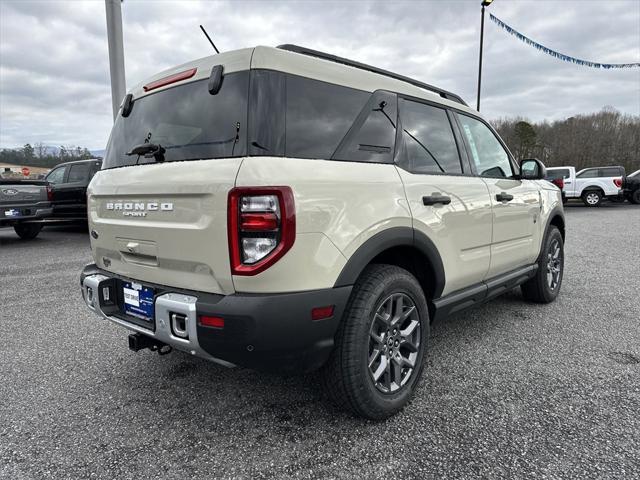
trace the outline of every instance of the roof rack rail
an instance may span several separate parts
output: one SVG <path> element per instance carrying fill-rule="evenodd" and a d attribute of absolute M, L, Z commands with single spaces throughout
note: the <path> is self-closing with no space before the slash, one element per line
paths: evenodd
<path fill-rule="evenodd" d="M 423 89 L 433 92 L 446 99 L 468 106 L 464 100 L 458 95 L 431 85 L 418 81 L 414 79 L 372 66 L 312 49 L 291 44 L 284 44 L 276 47 L 279 49 L 315 57 L 357 68 L 403 81 Z"/>

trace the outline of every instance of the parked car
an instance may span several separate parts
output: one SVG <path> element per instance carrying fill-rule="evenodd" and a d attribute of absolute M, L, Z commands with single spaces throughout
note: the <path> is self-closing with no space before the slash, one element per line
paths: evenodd
<path fill-rule="evenodd" d="M 86 221 L 87 217 L 86 190 L 89 183 L 95 174 L 101 167 L 102 161 L 98 159 L 89 159 L 63 163 L 56 166 L 48 173 L 45 179 L 52 187 L 52 199 L 53 213 L 52 217 L 57 220 L 74 221 Z"/>
<path fill-rule="evenodd" d="M 51 201 L 52 195 L 51 188 L 45 181 L 33 180 L 0 180 L 0 227 L 13 227 L 16 233 L 21 239 L 28 240 L 35 238 L 43 228 L 42 220 L 52 215 Z"/>
<path fill-rule="evenodd" d="M 129 346 L 134 351 L 147 348 L 165 353 L 173 348 L 228 366 L 236 365 L 263 370 L 307 371 L 320 369 L 325 391 L 341 406 L 367 418 L 383 419 L 407 405 L 424 368 L 431 322 L 520 286 L 525 300 L 551 303 L 559 294 L 563 274 L 565 225 L 560 191 L 544 179 L 545 167 L 538 159 L 523 160 L 519 166 L 490 124 L 454 93 L 374 67 L 288 44 L 277 48 L 258 47 L 222 53 L 160 73 L 127 93 L 112 130 L 102 167 L 88 188 L 90 242 L 94 261 L 81 274 L 81 291 L 89 310 L 130 331 Z"/>
<path fill-rule="evenodd" d="M 623 189 L 624 197 L 630 202 L 634 204 L 640 204 L 640 170 L 638 170 L 625 177 L 623 184 Z"/>
<path fill-rule="evenodd" d="M 547 176 L 551 175 L 558 179 L 562 175 L 564 186 L 563 190 L 567 199 L 580 198 L 586 206 L 593 207 L 599 206 L 604 198 L 612 200 L 623 200 L 621 187 L 625 172 L 623 167 L 619 166 L 598 167 L 588 168 L 576 172 L 574 167 L 564 166 L 562 167 L 551 167 L 547 168 Z"/>

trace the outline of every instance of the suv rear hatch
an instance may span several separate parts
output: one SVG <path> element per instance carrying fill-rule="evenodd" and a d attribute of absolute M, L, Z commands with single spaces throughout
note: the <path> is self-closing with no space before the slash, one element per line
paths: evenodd
<path fill-rule="evenodd" d="M 249 71 L 225 73 L 221 88 L 215 95 L 209 94 L 207 77 L 163 88 L 135 99 L 127 117 L 118 114 L 107 148 L 102 170 L 95 176 L 88 189 L 89 220 L 93 255 L 98 266 L 106 270 L 138 281 L 192 290 L 224 294 L 233 293 L 227 234 L 227 199 L 246 151 L 247 104 Z M 133 149 L 146 143 L 152 145 L 157 155 L 131 154 Z"/>

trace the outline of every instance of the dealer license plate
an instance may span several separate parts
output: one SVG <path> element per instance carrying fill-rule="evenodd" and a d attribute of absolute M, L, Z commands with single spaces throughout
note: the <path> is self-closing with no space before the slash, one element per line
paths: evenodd
<path fill-rule="evenodd" d="M 123 288 L 124 310 L 126 314 L 148 321 L 153 321 L 154 317 L 154 295 L 155 293 L 153 289 L 133 282 L 123 282 Z"/>

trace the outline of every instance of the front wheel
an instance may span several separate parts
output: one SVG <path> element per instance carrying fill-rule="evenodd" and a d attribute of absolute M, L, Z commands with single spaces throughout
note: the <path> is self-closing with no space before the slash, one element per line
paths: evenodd
<path fill-rule="evenodd" d="M 585 205 L 589 207 L 595 207 L 599 206 L 602 200 L 603 196 L 599 191 L 595 190 L 591 190 L 583 193 L 582 196 L 582 200 Z"/>
<path fill-rule="evenodd" d="M 370 265 L 363 273 L 354 286 L 352 295 L 337 333 L 335 346 L 330 359 L 323 369 L 322 374 L 325 389 L 337 405 L 360 416 L 374 420 L 382 420 L 400 411 L 409 401 L 421 376 L 429 331 L 429 318 L 426 300 L 420 284 L 409 272 L 396 266 L 386 265 Z"/>
<path fill-rule="evenodd" d="M 34 239 L 38 235 L 41 230 L 43 225 L 38 223 L 33 224 L 18 224 L 14 226 L 14 230 L 19 237 L 24 240 L 29 240 Z"/>
<path fill-rule="evenodd" d="M 555 300 L 559 293 L 563 277 L 564 265 L 564 248 L 562 236 L 558 228 L 551 225 L 543 242 L 542 250 L 538 260 L 538 267 L 534 277 L 520 286 L 525 299 L 539 303 L 549 303 Z"/>

